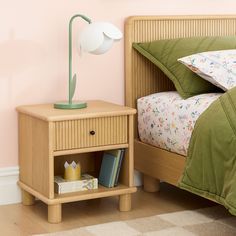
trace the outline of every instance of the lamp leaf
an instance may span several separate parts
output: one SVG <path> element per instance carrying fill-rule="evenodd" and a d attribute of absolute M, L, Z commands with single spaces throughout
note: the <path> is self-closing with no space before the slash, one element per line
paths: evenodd
<path fill-rule="evenodd" d="M 76 79 L 76 74 L 74 74 L 73 79 L 69 82 L 71 83 L 70 86 L 70 92 L 69 90 L 70 94 L 69 92 L 70 99 L 71 101 L 74 95 L 76 86 L 76 82 L 77 78 Z"/>

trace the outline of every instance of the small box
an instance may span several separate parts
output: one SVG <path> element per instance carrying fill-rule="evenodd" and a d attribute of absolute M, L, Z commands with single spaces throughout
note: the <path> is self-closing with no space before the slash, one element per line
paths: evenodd
<path fill-rule="evenodd" d="M 88 174 L 82 174 L 81 178 L 80 180 L 72 181 L 66 181 L 65 179 L 60 176 L 54 176 L 54 189 L 55 193 L 61 194 L 66 193 L 90 190 L 99 188 L 98 187 L 98 179 Z"/>

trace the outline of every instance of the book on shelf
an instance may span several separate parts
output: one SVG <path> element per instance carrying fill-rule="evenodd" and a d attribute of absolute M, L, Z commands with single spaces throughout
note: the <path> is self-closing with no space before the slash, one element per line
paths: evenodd
<path fill-rule="evenodd" d="M 115 178 L 114 186 L 117 186 L 118 184 L 119 177 L 121 166 L 125 151 L 125 149 L 121 149 L 121 151 L 118 165 L 117 172 Z"/>
<path fill-rule="evenodd" d="M 66 193 L 81 191 L 96 189 L 98 188 L 98 179 L 88 174 L 82 174 L 81 178 L 80 180 L 72 181 L 67 181 L 63 178 L 60 176 L 54 176 L 54 189 L 55 193 L 61 194 Z"/>
<path fill-rule="evenodd" d="M 100 184 L 106 187 L 113 187 L 117 185 L 122 162 L 124 153 L 124 149 L 116 149 L 118 150 L 113 150 L 105 151 L 103 155 L 102 162 L 101 166 L 98 180 Z"/>

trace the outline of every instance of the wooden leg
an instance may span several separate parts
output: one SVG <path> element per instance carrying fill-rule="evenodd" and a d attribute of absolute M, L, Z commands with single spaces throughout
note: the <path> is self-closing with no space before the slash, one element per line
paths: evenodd
<path fill-rule="evenodd" d="M 35 203 L 35 197 L 33 195 L 22 189 L 21 188 L 22 200 L 22 204 L 27 206 L 32 205 Z"/>
<path fill-rule="evenodd" d="M 149 192 L 156 192 L 160 190 L 160 180 L 154 178 L 147 175 L 144 175 L 143 178 L 144 191 Z"/>
<path fill-rule="evenodd" d="M 130 211 L 131 209 L 131 194 L 123 194 L 125 195 L 120 195 L 119 198 L 119 210 L 122 211 Z"/>
<path fill-rule="evenodd" d="M 60 223 L 62 218 L 61 215 L 61 204 L 57 204 L 53 205 L 48 205 L 48 222 L 51 223 Z"/>

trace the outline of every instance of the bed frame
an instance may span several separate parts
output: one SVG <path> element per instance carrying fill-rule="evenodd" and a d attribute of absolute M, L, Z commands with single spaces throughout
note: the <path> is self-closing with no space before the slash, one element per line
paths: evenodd
<path fill-rule="evenodd" d="M 236 35 L 236 15 L 234 16 L 135 16 L 127 18 L 125 25 L 125 87 L 125 101 L 126 105 L 135 108 L 137 99 L 143 96 L 157 92 L 175 90 L 172 83 L 157 67 L 142 56 L 135 50 L 131 47 L 133 42 L 145 42 L 154 40 L 180 38 L 195 36 L 211 36 Z M 183 171 L 185 164 L 185 157 L 144 143 L 139 140 L 137 128 L 137 120 L 136 118 L 134 130 L 135 134 L 134 149 L 135 170 L 136 169 L 144 174 L 144 190 L 151 192 L 158 191 L 160 180 L 176 185 Z"/>

